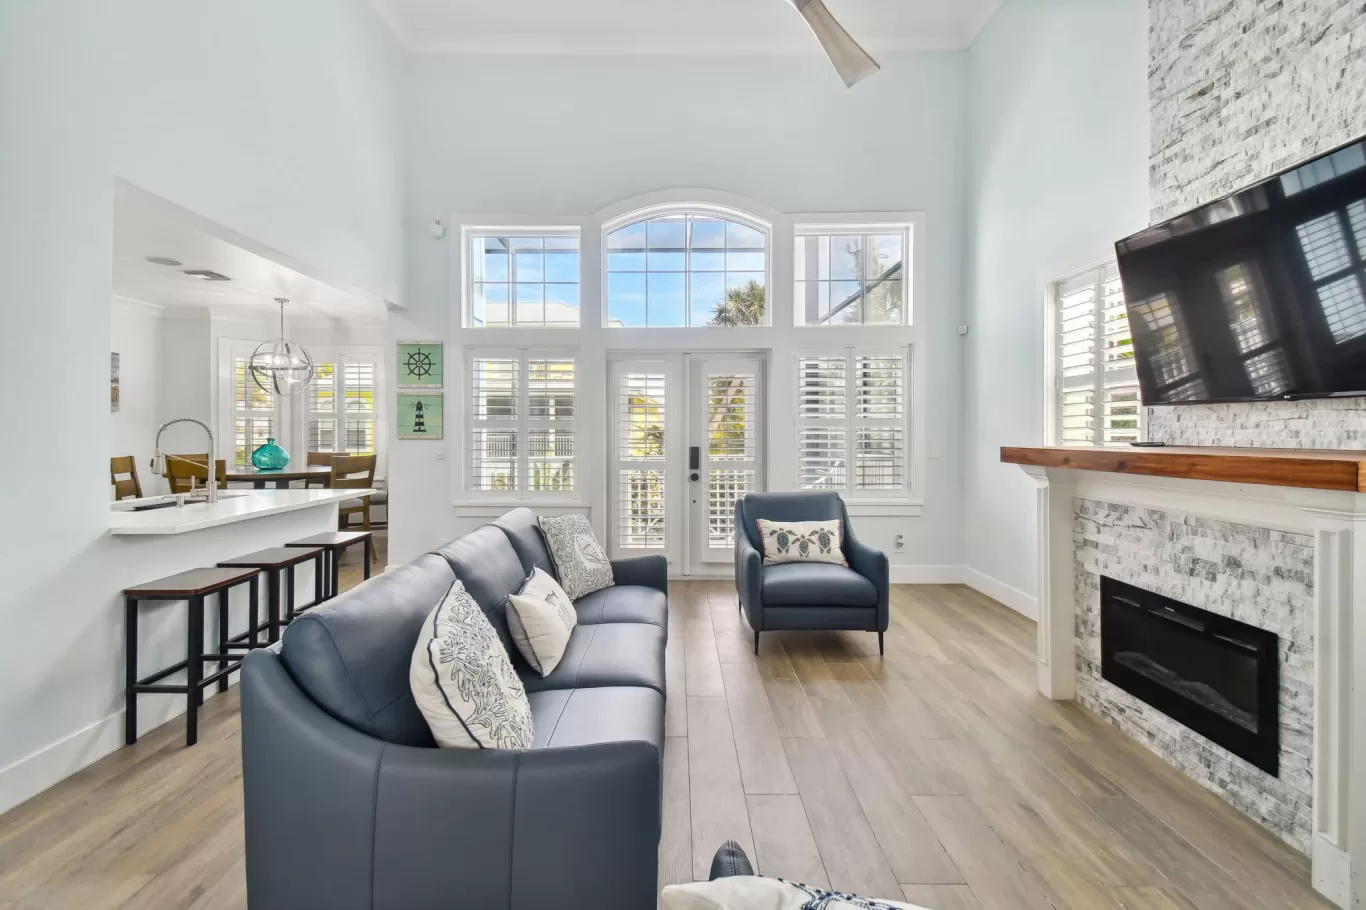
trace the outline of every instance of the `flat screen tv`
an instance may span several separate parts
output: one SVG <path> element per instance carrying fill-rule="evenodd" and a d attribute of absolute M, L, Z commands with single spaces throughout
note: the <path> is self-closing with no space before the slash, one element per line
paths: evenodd
<path fill-rule="evenodd" d="M 1181 404 L 1366 395 L 1366 140 L 1359 140 L 1241 191 L 1117 242 L 1116 248 L 1144 404 Z"/>

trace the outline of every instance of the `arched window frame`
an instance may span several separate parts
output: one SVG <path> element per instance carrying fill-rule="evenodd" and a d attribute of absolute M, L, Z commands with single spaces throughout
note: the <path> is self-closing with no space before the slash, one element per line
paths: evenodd
<path fill-rule="evenodd" d="M 690 201 L 663 203 L 636 209 L 604 221 L 601 226 L 599 259 L 601 296 L 601 323 L 604 328 L 612 328 L 609 295 L 609 237 L 621 229 L 663 217 L 684 215 L 719 219 L 739 224 L 759 232 L 764 238 L 764 263 L 765 315 L 760 327 L 773 326 L 774 302 L 774 246 L 775 234 L 773 222 L 743 209 L 722 204 Z M 691 324 L 691 280 L 693 273 L 690 259 L 685 265 L 685 297 L 684 302 L 685 326 L 637 326 L 632 328 L 660 329 L 705 328 L 723 331 L 730 327 Z M 648 277 L 651 273 L 648 268 L 642 273 Z"/>

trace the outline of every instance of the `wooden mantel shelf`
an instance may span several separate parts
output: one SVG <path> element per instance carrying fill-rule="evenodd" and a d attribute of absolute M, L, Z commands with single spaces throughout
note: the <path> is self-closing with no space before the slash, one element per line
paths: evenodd
<path fill-rule="evenodd" d="M 1042 467 L 1234 483 L 1267 485 L 1361 493 L 1366 491 L 1366 451 L 1309 450 L 1298 449 L 1193 447 L 1138 448 L 1002 447 L 1001 460 L 1006 463 Z"/>

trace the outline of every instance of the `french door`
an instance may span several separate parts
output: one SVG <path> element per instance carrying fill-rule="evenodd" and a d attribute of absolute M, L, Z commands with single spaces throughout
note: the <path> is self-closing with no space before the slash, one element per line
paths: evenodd
<path fill-rule="evenodd" d="M 763 489 L 763 359 L 760 355 L 723 353 L 612 357 L 609 389 L 612 420 L 609 488 L 612 550 L 617 557 L 661 552 L 668 557 L 672 573 L 686 575 L 728 575 L 733 558 L 734 502 L 745 493 Z"/>

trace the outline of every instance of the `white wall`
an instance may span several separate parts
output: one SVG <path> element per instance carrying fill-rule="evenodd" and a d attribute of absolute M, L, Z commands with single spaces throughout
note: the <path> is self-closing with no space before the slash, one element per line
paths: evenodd
<path fill-rule="evenodd" d="M 409 57 L 405 85 L 405 191 L 411 224 L 408 238 L 410 310 L 391 319 L 391 337 L 446 338 L 452 368 L 460 346 L 488 336 L 457 330 L 458 288 L 451 288 L 451 242 L 428 237 L 425 221 L 458 213 L 581 217 L 634 197 L 683 186 L 739 195 L 777 212 L 924 212 L 926 280 L 916 314 L 926 327 L 928 482 L 923 516 L 859 522 L 860 534 L 890 550 L 894 533 L 905 533 L 908 548 L 892 558 L 903 566 L 958 566 L 961 562 L 960 470 L 961 344 L 954 327 L 961 321 L 965 131 L 964 54 L 903 54 L 884 59 L 885 71 L 849 92 L 840 84 L 822 57 L 724 58 L 499 58 Z M 461 495 L 453 457 L 438 457 L 461 443 L 453 425 L 444 444 L 399 442 L 393 453 L 390 490 L 395 512 L 390 534 L 391 562 L 404 561 L 466 527 L 448 506 Z M 670 332 L 616 337 L 616 347 L 638 347 L 641 336 L 682 351 L 709 344 L 743 348 L 790 347 L 793 329 L 742 331 L 719 341 Z M 581 344 L 601 376 L 602 330 L 559 334 L 559 344 Z M 584 405 L 585 435 L 605 432 L 605 396 L 599 384 Z M 770 480 L 792 475 L 790 447 L 771 450 Z M 774 383 L 793 384 L 789 362 L 775 356 Z M 774 388 L 774 422 L 785 419 L 778 403 L 791 400 L 790 389 Z M 459 378 L 448 373 L 447 396 L 460 390 Z M 775 268 L 774 283 L 785 287 L 791 280 Z"/>
<path fill-rule="evenodd" d="M 6 387 L 34 393 L 4 396 L 2 424 L 35 443 L 2 448 L 6 476 L 58 478 L 9 490 L 9 513 L 24 516 L 22 524 L 10 523 L 0 544 L 0 629 L 0 810 L 119 745 L 123 626 L 116 589 L 118 551 L 107 534 L 109 429 L 108 384 L 114 181 L 119 177 L 318 269 L 332 284 L 358 286 L 398 301 L 402 288 L 399 130 L 395 104 L 401 60 L 397 46 L 365 0 L 247 0 L 214 6 L 171 0 L 48 0 L 0 5 L 0 298 L 6 300 L 7 330 L 0 338 L 0 378 Z M 62 420 L 51 420 L 53 398 L 61 398 Z"/>
<path fill-rule="evenodd" d="M 150 495 L 161 490 L 160 481 L 149 468 L 156 430 L 161 421 L 163 384 L 162 361 L 162 308 L 116 297 L 111 299 L 110 328 L 110 350 L 120 354 L 120 409 L 109 415 L 110 433 L 109 456 L 133 455 L 144 494 Z"/>
<path fill-rule="evenodd" d="M 965 556 L 970 582 L 1021 610 L 1032 611 L 1036 585 L 1035 486 L 1015 466 L 999 464 L 1000 446 L 1044 443 L 1043 306 L 1048 282 L 1113 254 L 1113 241 L 1147 225 L 1148 189 L 1147 3 L 1143 0 L 1009 0 L 968 53 L 970 127 L 968 317 L 971 327 L 965 362 L 966 413 L 964 494 Z"/>

